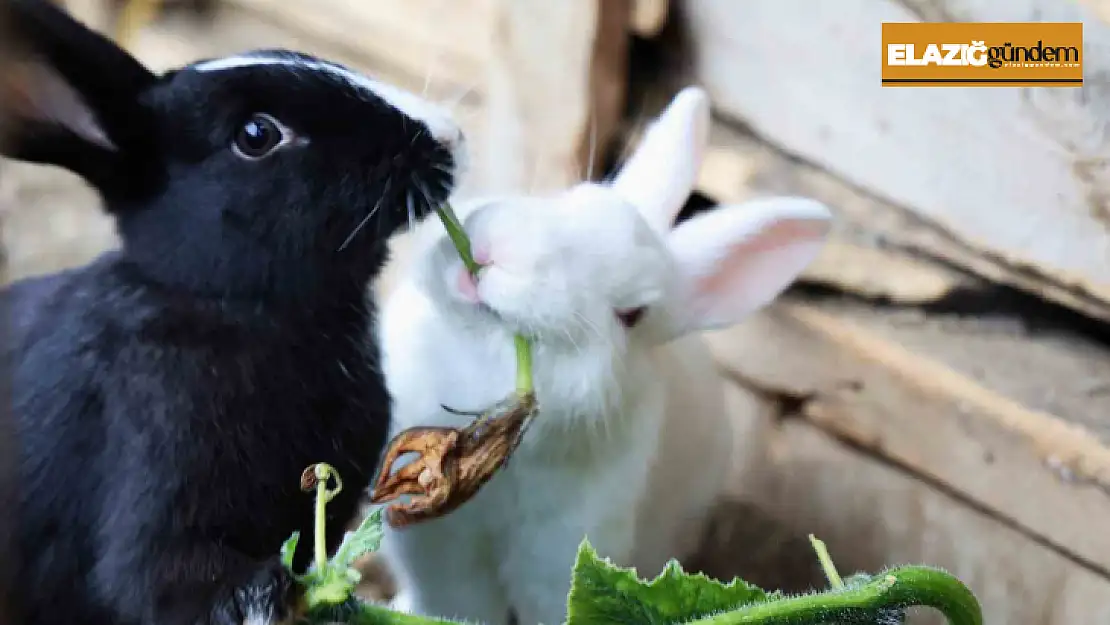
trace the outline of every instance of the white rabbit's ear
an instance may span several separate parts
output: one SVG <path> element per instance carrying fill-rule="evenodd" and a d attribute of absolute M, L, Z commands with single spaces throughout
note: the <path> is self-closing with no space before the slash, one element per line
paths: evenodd
<path fill-rule="evenodd" d="M 631 202 L 656 231 L 662 233 L 669 231 L 675 219 L 694 187 L 708 140 L 710 121 L 710 107 L 708 95 L 700 87 L 686 87 L 678 93 L 659 117 L 649 126 L 636 150 L 612 182 L 612 187 L 627 201 Z"/>
<path fill-rule="evenodd" d="M 749 201 L 738 205 L 722 206 L 684 222 L 669 233 L 668 244 L 676 261 L 680 275 L 680 291 L 671 311 L 676 335 L 729 326 L 769 303 L 789 286 L 817 256 L 826 241 L 832 217 L 828 208 L 817 201 L 801 198 L 780 197 Z"/>

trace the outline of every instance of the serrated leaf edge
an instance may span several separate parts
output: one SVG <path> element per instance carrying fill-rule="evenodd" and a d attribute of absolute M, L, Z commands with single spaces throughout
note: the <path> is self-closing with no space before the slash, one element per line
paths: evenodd
<path fill-rule="evenodd" d="M 375 552 L 380 546 L 382 530 L 381 525 L 382 510 L 378 508 L 367 515 L 355 530 L 346 532 L 341 543 L 332 559 L 333 564 L 342 567 L 350 567 L 356 559 L 366 554 Z M 361 542 L 363 534 L 371 532 L 377 533 L 373 546 L 359 551 L 353 551 L 355 545 Z"/>
<path fill-rule="evenodd" d="M 577 573 L 584 562 L 583 558 L 587 556 L 617 571 L 630 573 L 642 584 L 650 588 L 670 577 L 676 578 L 682 576 L 690 580 L 721 586 L 727 589 L 741 587 L 757 591 L 768 597 L 774 596 L 779 597 L 783 595 L 778 591 L 767 591 L 736 576 L 730 581 L 726 583 L 701 573 L 688 573 L 676 559 L 669 560 L 660 573 L 650 580 L 640 577 L 635 567 L 625 567 L 615 564 L 610 558 L 600 556 L 586 538 L 580 543 L 573 571 Z"/>

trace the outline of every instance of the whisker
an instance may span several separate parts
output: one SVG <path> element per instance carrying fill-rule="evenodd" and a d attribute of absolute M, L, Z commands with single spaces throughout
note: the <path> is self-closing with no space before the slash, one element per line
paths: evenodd
<path fill-rule="evenodd" d="M 414 188 L 422 195 L 422 200 L 428 209 L 434 209 L 436 204 L 431 192 L 423 181 L 413 177 Z M 446 191 L 447 189 L 445 183 L 440 183 L 440 191 Z"/>
<path fill-rule="evenodd" d="M 577 311 L 574 312 L 575 317 L 581 321 L 584 329 L 590 330 L 600 339 L 605 340 L 605 337 L 598 327 L 581 313 Z"/>
<path fill-rule="evenodd" d="M 425 98 L 431 83 L 431 79 L 433 72 L 443 50 L 442 40 L 437 38 L 432 48 L 432 52 L 429 58 L 427 70 L 425 74 L 424 84 L 421 96 Z M 436 8 L 436 13 L 441 13 L 443 7 L 441 5 Z"/>
<path fill-rule="evenodd" d="M 438 191 L 446 197 L 451 194 L 452 190 L 450 183 L 451 177 L 446 177 L 437 181 L 437 185 Z"/>
<path fill-rule="evenodd" d="M 375 220 L 374 223 L 375 241 L 383 241 L 382 232 L 383 224 L 383 220 Z"/>
<path fill-rule="evenodd" d="M 381 195 L 374 206 L 352 231 L 338 248 L 337 251 L 343 251 L 352 241 L 355 237 L 375 215 L 388 195 L 390 187 L 391 179 L 387 178 Z"/>
<path fill-rule="evenodd" d="M 589 140 L 585 180 L 588 181 L 592 180 L 593 176 L 594 163 L 596 158 L 597 140 L 598 125 L 594 107 L 591 106 L 589 112 Z"/>
<path fill-rule="evenodd" d="M 439 50 L 439 46 L 434 46 L 434 52 L 430 55 L 429 64 L 425 77 L 421 97 L 426 98 L 431 82 L 432 75 L 433 75 L 436 62 L 438 60 Z"/>
<path fill-rule="evenodd" d="M 416 217 L 416 210 L 413 195 L 410 189 L 410 192 L 406 193 L 406 200 L 408 216 L 409 228 L 411 230 L 415 229 Z"/>
<path fill-rule="evenodd" d="M 578 355 L 582 355 L 586 352 L 581 345 L 575 340 L 572 332 L 568 328 L 563 328 L 563 333 L 566 334 L 568 340 L 574 349 L 575 353 Z"/>
<path fill-rule="evenodd" d="M 635 123 L 632 131 L 628 133 L 627 137 L 639 137 L 642 139 L 644 132 L 651 120 L 646 114 L 647 107 L 646 103 L 641 102 L 639 108 L 639 112 L 633 119 L 637 120 Z M 636 145 L 633 141 L 629 140 L 624 142 L 620 152 L 613 164 L 612 172 L 619 172 L 633 153 Z"/>

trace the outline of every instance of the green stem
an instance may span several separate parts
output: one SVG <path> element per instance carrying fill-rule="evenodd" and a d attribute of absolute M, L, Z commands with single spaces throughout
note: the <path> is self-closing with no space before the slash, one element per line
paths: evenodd
<path fill-rule="evenodd" d="M 529 395 L 534 392 L 534 387 L 532 363 L 532 352 L 531 345 L 527 338 L 517 333 L 514 337 L 514 341 L 516 352 L 517 367 L 516 380 L 516 392 L 521 396 Z"/>
<path fill-rule="evenodd" d="M 819 562 L 830 585 L 835 591 L 844 588 L 844 583 L 835 566 L 824 542 L 813 535 L 809 534 L 809 539 L 817 555 Z"/>
<path fill-rule="evenodd" d="M 326 463 L 317 463 L 314 467 L 314 473 L 317 481 L 316 486 L 316 492 L 314 526 L 314 557 L 316 570 L 323 571 L 328 563 L 328 558 L 326 546 L 326 506 L 342 489 L 342 483 L 336 470 Z M 336 482 L 336 489 L 329 491 L 327 487 L 328 481 L 333 476 Z"/>
<path fill-rule="evenodd" d="M 356 610 L 341 620 L 344 625 L 461 625 L 458 621 L 402 613 L 393 611 L 381 605 L 360 602 Z M 313 619 L 313 621 L 326 622 L 332 619 Z"/>
<path fill-rule="evenodd" d="M 975 597 L 965 585 L 954 577 L 940 570 L 922 566 L 908 566 L 896 568 L 875 577 L 869 582 L 858 586 L 815 594 L 790 597 L 742 607 L 736 610 L 689 622 L 687 625 L 803 625 L 842 621 L 849 622 L 882 609 L 895 609 L 916 606 L 932 607 L 945 615 L 950 625 L 982 625 L 983 621 L 980 607 Z"/>
<path fill-rule="evenodd" d="M 463 264 L 472 275 L 476 275 L 482 267 L 474 259 L 469 238 L 449 203 L 445 203 L 436 210 Z M 527 338 L 519 334 L 514 334 L 514 341 L 517 362 L 516 385 L 516 391 L 519 396 L 528 395 L 534 392 L 531 345 Z"/>
<path fill-rule="evenodd" d="M 321 481 L 317 486 L 317 493 L 315 505 L 314 546 L 314 557 L 315 565 L 318 570 L 323 570 L 327 563 L 327 559 L 325 535 L 326 524 L 325 520 L 326 502 L 322 492 L 324 487 Z"/>
<path fill-rule="evenodd" d="M 449 203 L 445 203 L 436 210 L 446 230 L 464 265 L 472 275 L 476 275 L 482 267 L 475 260 L 473 256 L 470 241 L 461 223 Z"/>
<path fill-rule="evenodd" d="M 767 602 L 744 606 L 735 610 L 688 622 L 684 625 L 809 625 L 834 622 L 862 622 L 859 618 L 873 615 L 881 609 L 896 609 L 914 606 L 925 606 L 935 608 L 945 615 L 950 625 L 983 625 L 981 609 L 973 594 L 956 578 L 940 570 L 921 566 L 908 566 L 893 569 L 862 585 L 808 595 L 773 599 Z M 342 620 L 349 625 L 458 625 L 457 621 L 395 612 L 383 606 L 360 602 L 356 609 Z M 314 619 L 315 623 L 334 619 Z"/>

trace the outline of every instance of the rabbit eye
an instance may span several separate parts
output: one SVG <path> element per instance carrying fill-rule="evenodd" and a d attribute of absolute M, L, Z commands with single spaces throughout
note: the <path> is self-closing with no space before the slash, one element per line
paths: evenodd
<path fill-rule="evenodd" d="M 236 134 L 233 145 L 234 149 L 241 157 L 253 160 L 262 158 L 284 144 L 286 139 L 285 132 L 280 124 L 270 116 L 263 114 L 254 114 L 242 124 Z"/>
<path fill-rule="evenodd" d="M 647 308 L 642 306 L 636 308 L 625 310 L 620 310 L 616 311 L 616 315 L 621 325 L 630 330 L 636 326 L 641 320 Z"/>

